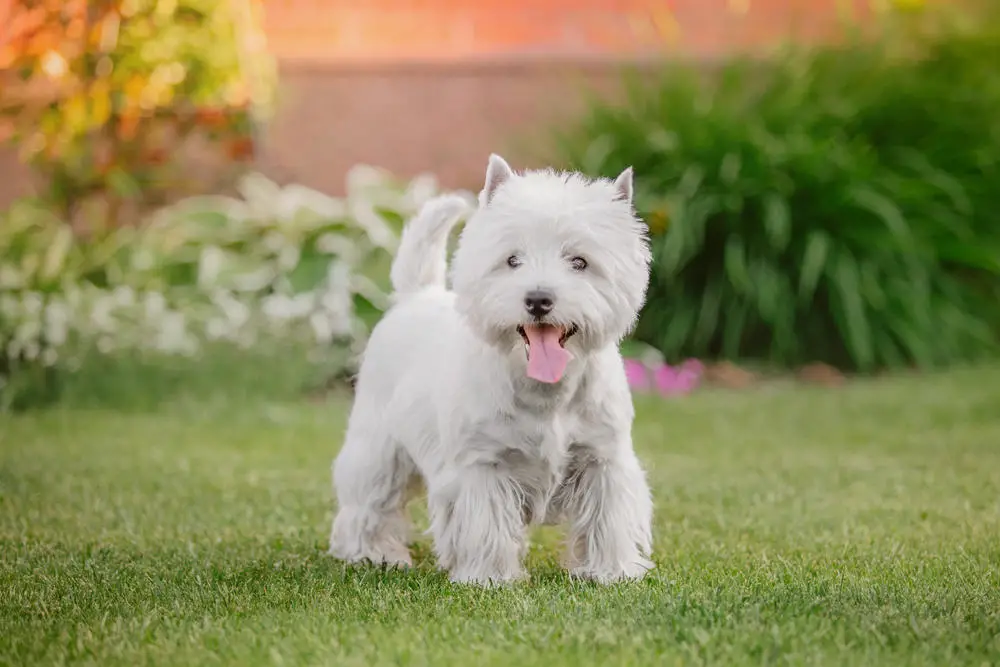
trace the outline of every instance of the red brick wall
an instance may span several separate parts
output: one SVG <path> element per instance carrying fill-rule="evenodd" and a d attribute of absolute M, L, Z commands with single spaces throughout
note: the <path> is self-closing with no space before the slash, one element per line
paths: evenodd
<path fill-rule="evenodd" d="M 345 172 L 358 161 L 383 166 L 405 177 L 426 170 L 436 172 L 446 186 L 478 186 L 488 152 L 500 150 L 522 165 L 540 146 L 538 138 L 550 124 L 580 108 L 580 86 L 594 87 L 606 94 L 615 94 L 614 61 L 665 52 L 708 59 L 736 50 L 765 48 L 783 38 L 822 39 L 835 33 L 837 12 L 845 0 L 386 0 L 267 0 L 268 45 L 280 57 L 282 71 L 278 113 L 266 132 L 261 169 L 282 181 L 294 180 L 335 193 L 342 191 Z M 26 189 L 25 175 L 8 152 L 0 148 L 0 206 Z M 867 0 L 851 0 L 859 8 Z"/>
<path fill-rule="evenodd" d="M 489 152 L 498 151 L 520 164 L 538 164 L 546 129 L 580 108 L 580 91 L 585 88 L 613 95 L 617 81 L 615 68 L 608 63 L 583 64 L 535 62 L 531 63 L 453 64 L 375 68 L 328 68 L 289 63 L 283 65 L 281 107 L 268 132 L 262 158 L 262 167 L 282 180 L 292 180 L 329 191 L 340 192 L 347 169 L 360 162 L 386 167 L 404 177 L 424 171 L 434 171 L 447 186 L 478 187 Z"/>
<path fill-rule="evenodd" d="M 381 60 L 450 60 L 514 55 L 583 56 L 651 54 L 667 48 L 692 56 L 716 56 L 735 49 L 760 48 L 788 36 L 811 40 L 831 35 L 839 12 L 865 12 L 870 0 L 271 0 L 267 6 L 267 28 L 272 48 L 287 59 L 350 62 Z"/>

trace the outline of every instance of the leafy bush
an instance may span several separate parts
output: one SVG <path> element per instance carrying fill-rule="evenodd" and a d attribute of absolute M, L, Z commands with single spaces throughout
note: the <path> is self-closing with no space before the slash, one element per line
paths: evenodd
<path fill-rule="evenodd" d="M 994 216 L 1000 181 L 1000 26 L 994 14 L 964 27 L 953 24 L 876 43 L 858 40 L 840 48 L 794 49 L 770 60 L 734 59 L 714 73 L 689 65 L 668 65 L 652 82 L 648 75 L 630 76 L 624 105 L 595 100 L 581 122 L 558 135 L 559 154 L 567 165 L 610 176 L 628 164 L 637 168 L 637 204 L 651 225 L 655 262 L 648 303 L 635 334 L 676 360 L 691 356 L 764 359 L 784 365 L 818 360 L 862 370 L 913 364 L 926 366 L 973 358 L 996 350 L 1000 263 L 1000 232 Z"/>
<path fill-rule="evenodd" d="M 274 86 L 275 64 L 263 48 L 259 0 L 224 2 L 213 0 L 87 0 L 32 0 L 12 5 L 10 38 L 0 47 L 0 136 L 5 122 L 24 158 L 44 178 L 47 198 L 57 204 L 65 217 L 77 217 L 77 208 L 92 203 L 102 205 L 102 215 L 113 223 L 127 207 L 135 212 L 172 194 L 189 192 L 193 184 L 183 181 L 183 148 L 195 139 L 213 151 L 202 150 L 202 159 L 213 155 L 221 165 L 251 157 L 254 118 L 267 110 Z"/>
<path fill-rule="evenodd" d="M 32 200 L 21 200 L 0 219 L 0 407 L 27 407 L 56 397 L 60 375 L 79 366 L 91 352 L 117 356 L 197 355 L 209 344 L 240 349 L 296 345 L 338 369 L 350 368 L 374 321 L 388 305 L 386 271 L 402 220 L 411 216 L 426 198 L 436 193 L 436 182 L 424 176 L 402 186 L 378 170 L 358 166 L 349 176 L 347 197 L 334 198 L 295 184 L 282 188 L 258 174 L 249 174 L 239 183 L 240 197 L 192 197 L 155 213 L 145 225 L 81 237 L 44 205 Z"/>

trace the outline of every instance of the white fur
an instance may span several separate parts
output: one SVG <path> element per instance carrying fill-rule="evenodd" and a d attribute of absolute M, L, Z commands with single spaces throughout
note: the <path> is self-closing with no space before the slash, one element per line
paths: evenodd
<path fill-rule="evenodd" d="M 445 196 L 430 201 L 407 227 L 391 273 L 398 300 L 373 331 L 357 381 L 356 396 L 343 447 L 332 468 L 339 509 L 332 526 L 330 552 L 341 560 L 410 565 L 408 521 L 404 511 L 414 481 L 422 477 L 427 487 L 432 536 L 439 565 L 449 571 L 452 581 L 491 584 L 522 579 L 527 524 L 565 522 L 569 530 L 567 555 L 572 574 L 604 582 L 642 577 L 650 567 L 652 504 L 644 473 L 631 444 L 633 406 L 617 345 L 633 324 L 645 297 L 650 259 L 645 225 L 633 214 L 631 169 L 612 181 L 550 171 L 514 173 L 501 157 L 491 156 L 478 208 L 466 223 L 452 262 L 452 292 L 444 284 L 447 233 L 465 211 L 464 200 Z M 546 384 L 527 378 L 524 346 L 516 327 L 530 322 L 523 303 L 526 290 L 550 289 L 556 300 L 548 321 L 579 328 L 565 346 L 574 355 L 561 382 Z M 586 271 L 573 270 L 571 258 L 586 258 Z M 506 259 L 516 253 L 522 262 L 512 270 Z"/>

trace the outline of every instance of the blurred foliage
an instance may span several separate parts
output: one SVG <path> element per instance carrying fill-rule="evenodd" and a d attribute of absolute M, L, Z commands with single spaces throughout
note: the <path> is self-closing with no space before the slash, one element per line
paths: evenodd
<path fill-rule="evenodd" d="M 257 173 L 248 173 L 238 182 L 239 197 L 192 196 L 153 213 L 140 225 L 103 229 L 87 235 L 76 235 L 45 200 L 22 199 L 0 215 L 0 409 L 25 408 L 56 400 L 66 374 L 88 361 L 90 369 L 108 366 L 92 362 L 95 354 L 110 360 L 202 359 L 207 345 L 215 356 L 223 349 L 267 356 L 273 350 L 297 350 L 312 357 L 313 365 L 336 377 L 351 372 L 372 326 L 388 306 L 387 265 L 397 242 L 400 221 L 413 215 L 426 199 L 438 193 L 436 180 L 424 176 L 402 184 L 381 171 L 359 165 L 348 174 L 347 195 L 338 199 L 298 185 L 280 187 Z"/>
<path fill-rule="evenodd" d="M 255 115 L 266 113 L 272 94 L 276 68 L 264 49 L 260 0 L 27 0 L 15 4 L 8 20 L 10 38 L 0 47 L 0 131 L 19 144 L 23 159 L 35 168 L 47 187 L 47 196 L 68 217 L 88 198 L 96 197 L 108 203 L 103 214 L 113 223 L 122 205 L 155 204 L 165 192 L 184 192 L 190 184 L 184 182 L 178 151 L 196 135 L 227 160 L 243 161 L 252 156 Z"/>
<path fill-rule="evenodd" d="M 838 46 L 807 49 L 791 47 L 769 60 L 735 58 L 716 70 L 672 63 L 652 77 L 649 72 L 627 76 L 627 98 L 623 105 L 595 99 L 579 122 L 557 133 L 558 152 L 565 165 L 610 177 L 631 164 L 637 172 L 637 206 L 650 224 L 654 257 L 652 284 L 636 337 L 660 348 L 670 361 L 692 356 L 767 360 L 784 366 L 817 360 L 855 369 L 953 363 L 997 351 L 1000 295 L 1000 228 L 996 221 L 1000 177 L 1000 13 L 987 7 L 973 16 L 911 11 L 886 23 L 880 40 L 858 37 Z"/>

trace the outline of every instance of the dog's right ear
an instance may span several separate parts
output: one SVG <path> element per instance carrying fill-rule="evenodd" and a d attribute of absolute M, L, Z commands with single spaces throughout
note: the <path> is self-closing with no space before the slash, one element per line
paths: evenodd
<path fill-rule="evenodd" d="M 484 187 L 480 194 L 480 205 L 484 206 L 488 205 L 497 189 L 513 175 L 513 171 L 505 160 L 497 154 L 491 154 L 489 159 Z"/>
<path fill-rule="evenodd" d="M 614 182 L 614 186 L 616 191 L 616 199 L 631 204 L 633 196 L 633 170 L 630 165 L 618 176 Z"/>

